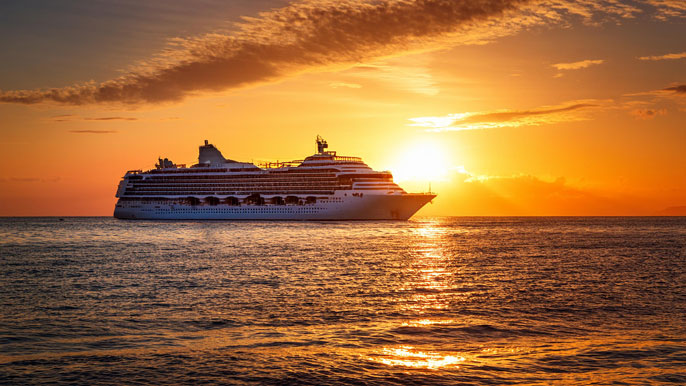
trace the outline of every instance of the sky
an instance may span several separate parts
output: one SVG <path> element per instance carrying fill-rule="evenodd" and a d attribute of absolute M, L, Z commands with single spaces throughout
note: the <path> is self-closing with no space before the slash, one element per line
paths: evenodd
<path fill-rule="evenodd" d="M 256 162 L 301 159 L 315 152 L 314 137 L 321 134 L 340 155 L 361 156 L 374 170 L 392 170 L 396 181 L 408 191 L 433 191 L 439 195 L 417 214 L 428 216 L 469 215 L 645 215 L 686 213 L 686 3 L 682 0 L 540 0 L 311 0 L 203 0 L 199 1 L 11 0 L 0 3 L 0 216 L 110 216 L 114 210 L 116 185 L 128 169 L 151 169 L 159 156 L 190 165 L 197 159 L 197 147 L 206 139 L 217 146 L 227 158 Z"/>

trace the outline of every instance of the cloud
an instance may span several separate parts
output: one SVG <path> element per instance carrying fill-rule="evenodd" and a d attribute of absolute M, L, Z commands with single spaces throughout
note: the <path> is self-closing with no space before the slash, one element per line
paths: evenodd
<path fill-rule="evenodd" d="M 637 58 L 640 60 L 649 61 L 669 60 L 680 59 L 686 58 L 686 52 L 681 52 L 683 53 L 673 53 L 657 56 L 645 56 Z"/>
<path fill-rule="evenodd" d="M 427 215 L 581 215 L 641 215 L 652 214 L 655 208 L 665 207 L 664 199 L 647 199 L 643 197 L 633 196 L 626 192 L 602 190 L 584 184 L 580 182 L 574 183 L 563 177 L 544 177 L 525 174 L 505 176 L 474 175 L 463 170 L 454 172 L 446 182 L 434 182 L 432 187 L 438 192 L 438 197 L 434 200 L 434 204 L 421 211 Z"/>
<path fill-rule="evenodd" d="M 654 101 L 665 99 L 674 100 L 683 100 L 686 95 L 686 84 L 675 84 L 665 88 L 646 91 L 623 94 L 623 97 L 628 98 L 648 98 Z"/>
<path fill-rule="evenodd" d="M 661 216 L 686 216 L 686 205 L 682 206 L 671 206 L 658 211 L 654 213 L 654 215 Z M 686 257 L 686 248 L 683 249 L 682 257 Z"/>
<path fill-rule="evenodd" d="M 635 213 L 640 211 L 644 208 L 637 208 L 633 202 L 624 198 L 614 197 L 587 189 L 570 185 L 563 176 L 550 181 L 529 175 L 518 175 L 516 176 L 498 176 L 485 179 L 469 179 L 464 182 L 465 190 L 473 195 L 482 194 L 484 198 L 470 197 L 468 193 L 466 198 L 473 200 L 475 205 L 482 206 L 492 204 L 496 207 L 492 210 L 512 215 L 517 214 L 540 215 L 544 214 L 563 215 L 607 215 L 623 213 Z"/>
<path fill-rule="evenodd" d="M 380 63 L 375 63 L 354 67 L 342 73 L 347 75 L 360 79 L 384 82 L 392 88 L 403 91 L 426 95 L 437 95 L 440 91 L 430 71 L 429 64 L 426 58 L 415 56 L 406 56 L 400 59 L 393 59 Z"/>
<path fill-rule="evenodd" d="M 647 120 L 648 119 L 652 119 L 659 115 L 663 115 L 667 113 L 667 109 L 635 109 L 629 113 L 637 119 Z"/>
<path fill-rule="evenodd" d="M 450 1 L 446 0 L 387 0 L 379 1 L 344 0 L 340 1 L 310 1 L 298 2 L 277 10 L 261 13 L 258 18 L 246 18 L 234 34 L 210 34 L 195 38 L 174 40 L 174 46 L 148 62 L 140 65 L 127 75 L 98 84 L 92 82 L 59 89 L 6 91 L 0 94 L 0 102 L 31 104 L 51 102 L 74 105 L 115 102 L 130 104 L 178 101 L 189 95 L 201 92 L 214 92 L 278 79 L 315 68 L 322 69 L 382 57 L 410 49 L 419 49 L 470 23 L 481 21 L 514 9 L 527 0 Z"/>
<path fill-rule="evenodd" d="M 578 111 L 600 106 L 596 103 L 584 103 L 569 104 L 562 106 L 544 107 L 528 110 L 505 110 L 490 112 L 471 112 L 461 113 L 440 117 L 426 117 L 410 118 L 414 122 L 411 126 L 425 127 L 432 131 L 453 131 L 511 127 L 538 125 L 581 120 L 586 118 Z"/>
<path fill-rule="evenodd" d="M 53 103 L 75 105 L 108 103 L 135 104 L 175 102 L 199 93 L 223 91 L 278 80 L 305 72 L 348 68 L 357 64 L 412 52 L 431 50 L 457 44 L 481 44 L 534 26 L 565 24 L 567 19 L 578 17 L 596 20 L 605 16 L 611 19 L 633 17 L 644 9 L 615 0 L 542 0 L 538 1 L 522 0 L 306 0 L 292 3 L 282 8 L 260 13 L 258 17 L 247 17 L 230 33 L 212 33 L 193 38 L 177 38 L 161 53 L 131 68 L 126 75 L 100 83 L 90 82 L 62 88 L 0 91 L 0 102 L 26 104 Z M 678 9 L 678 3 L 654 0 L 649 2 L 656 12 Z M 646 5 L 648 0 L 637 0 L 638 4 Z"/>
<path fill-rule="evenodd" d="M 656 18 L 661 20 L 665 20 L 669 18 L 682 18 L 686 17 L 686 3 L 682 0 L 647 0 L 647 3 L 655 8 L 656 12 Z"/>
<path fill-rule="evenodd" d="M 50 117 L 50 120 L 56 122 L 64 122 L 73 120 L 78 118 L 78 116 L 70 114 L 61 114 L 63 115 L 58 115 Z"/>
<path fill-rule="evenodd" d="M 117 131 L 109 130 L 71 130 L 68 132 L 72 133 L 85 134 L 108 134 L 117 133 Z"/>
<path fill-rule="evenodd" d="M 671 86 L 664 88 L 625 94 L 621 95 L 614 107 L 624 110 L 637 119 L 651 119 L 660 115 L 664 115 L 671 111 L 686 111 L 686 84 L 672 84 Z"/>
<path fill-rule="evenodd" d="M 78 115 L 70 114 L 63 114 L 61 115 L 57 115 L 50 117 L 50 120 L 54 122 L 61 122 L 84 121 L 104 121 L 102 122 L 111 121 L 138 121 L 139 119 L 135 117 L 121 117 L 117 116 L 111 117 L 83 117 Z M 175 119 L 173 118 L 162 118 L 159 120 L 171 119 Z"/>
<path fill-rule="evenodd" d="M 685 94 L 686 92 L 686 84 L 681 84 L 683 85 L 678 85 L 666 88 L 665 88 L 662 90 L 668 91 L 672 91 L 678 94 Z"/>
<path fill-rule="evenodd" d="M 353 83 L 339 82 L 334 82 L 329 84 L 330 87 L 335 88 L 347 88 L 358 89 L 362 87 L 360 84 Z"/>
<path fill-rule="evenodd" d="M 77 120 L 86 121 L 136 121 L 140 118 L 132 117 L 113 116 L 101 117 L 82 117 L 78 115 L 65 114 L 63 115 L 58 115 L 50 117 L 50 120 L 56 122 L 79 121 Z"/>
<path fill-rule="evenodd" d="M 133 121 L 138 120 L 138 118 L 130 117 L 99 117 L 91 118 L 87 117 L 82 119 L 89 121 L 110 121 L 114 120 Z"/>
<path fill-rule="evenodd" d="M 600 59 L 592 60 L 588 59 L 590 60 L 586 60 L 568 63 L 562 63 L 552 64 L 552 66 L 558 70 L 574 70 L 586 68 L 593 65 L 598 65 L 604 63 L 604 60 Z"/>

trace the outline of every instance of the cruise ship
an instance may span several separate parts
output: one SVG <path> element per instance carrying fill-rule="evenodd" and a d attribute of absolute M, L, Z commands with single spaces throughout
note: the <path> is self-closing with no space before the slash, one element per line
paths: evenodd
<path fill-rule="evenodd" d="M 218 149 L 207 141 L 199 147 L 198 163 L 189 167 L 178 165 L 166 158 L 160 158 L 154 169 L 146 171 L 132 170 L 126 172 L 117 189 L 114 217 L 122 219 L 214 220 L 407 220 L 437 195 L 430 193 L 408 193 L 395 183 L 390 172 L 373 170 L 358 157 L 338 156 L 335 151 L 327 151 L 328 143 L 317 135 L 317 152 L 301 161 L 279 162 L 260 165 L 226 159 Z"/>

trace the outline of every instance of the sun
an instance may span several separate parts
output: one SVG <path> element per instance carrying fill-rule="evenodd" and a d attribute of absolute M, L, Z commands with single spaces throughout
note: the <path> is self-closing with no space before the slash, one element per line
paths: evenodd
<path fill-rule="evenodd" d="M 399 147 L 399 151 L 396 155 L 389 168 L 393 175 L 395 181 L 402 182 L 406 181 L 415 182 L 435 182 L 447 180 L 448 172 L 450 167 L 446 152 L 442 144 L 437 141 L 426 140 Z"/>

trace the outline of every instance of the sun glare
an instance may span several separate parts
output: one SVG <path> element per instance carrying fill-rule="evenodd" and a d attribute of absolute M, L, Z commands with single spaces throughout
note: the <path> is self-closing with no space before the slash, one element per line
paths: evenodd
<path fill-rule="evenodd" d="M 434 370 L 450 366 L 454 366 L 464 361 L 465 357 L 450 355 L 441 355 L 440 353 L 427 351 L 419 351 L 410 346 L 402 346 L 397 348 L 384 348 L 376 355 L 368 357 L 373 361 L 382 363 L 389 366 L 397 366 L 417 368 L 424 368 Z"/>
<path fill-rule="evenodd" d="M 400 148 L 401 150 L 392 163 L 390 169 L 393 174 L 395 181 L 401 182 L 405 181 L 420 182 L 426 182 L 443 181 L 447 178 L 447 174 L 449 169 L 449 163 L 443 147 L 440 143 L 426 141 L 409 145 L 404 148 Z"/>

